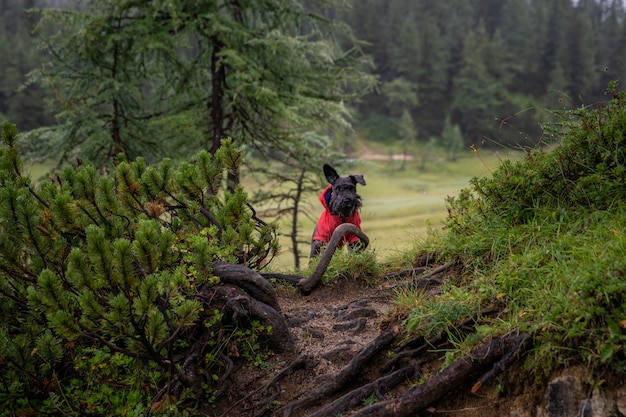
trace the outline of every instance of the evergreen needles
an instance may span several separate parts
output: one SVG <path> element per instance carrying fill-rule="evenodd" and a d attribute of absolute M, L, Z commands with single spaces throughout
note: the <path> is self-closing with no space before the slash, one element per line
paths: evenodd
<path fill-rule="evenodd" d="M 226 181 L 227 173 L 240 169 L 241 156 L 228 140 L 214 156 L 202 151 L 194 162 L 175 167 L 168 159 L 156 166 L 149 166 L 141 159 L 131 162 L 120 159 L 116 171 L 107 176 L 89 165 L 70 167 L 38 185 L 22 175 L 15 126 L 4 123 L 0 161 L 0 402 L 8 407 L 11 414 L 55 409 L 71 415 L 84 408 L 101 415 L 125 414 L 129 410 L 143 410 L 162 387 L 176 403 L 185 388 L 190 396 L 211 398 L 221 371 L 221 352 L 231 344 L 252 343 L 260 334 L 272 332 L 268 325 L 248 323 L 253 329 L 243 331 L 222 324 L 223 314 L 210 297 L 219 279 L 212 273 L 214 263 L 227 261 L 259 269 L 277 252 L 275 229 L 256 218 L 242 189 Z"/>

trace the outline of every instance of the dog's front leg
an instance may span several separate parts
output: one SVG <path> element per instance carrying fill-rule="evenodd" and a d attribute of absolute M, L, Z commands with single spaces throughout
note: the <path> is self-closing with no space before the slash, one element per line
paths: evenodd
<path fill-rule="evenodd" d="M 314 258 L 320 255 L 321 249 L 324 244 L 325 243 L 319 240 L 312 240 L 311 243 L 311 247 L 310 258 Z"/>

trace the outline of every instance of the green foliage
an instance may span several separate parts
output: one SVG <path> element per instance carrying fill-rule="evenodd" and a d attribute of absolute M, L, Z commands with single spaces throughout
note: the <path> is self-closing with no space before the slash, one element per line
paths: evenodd
<path fill-rule="evenodd" d="M 123 415 L 146 406 L 163 385 L 177 381 L 189 389 L 201 385 L 196 374 L 187 370 L 199 366 L 211 375 L 220 373 L 219 349 L 208 355 L 198 353 L 216 348 L 220 336 L 222 315 L 202 300 L 219 279 L 212 275 L 212 264 L 225 260 L 260 269 L 278 251 L 273 227 L 256 218 L 241 187 L 228 187 L 225 174 L 239 169 L 241 156 L 228 140 L 214 156 L 201 151 L 194 162 L 175 167 L 168 159 L 149 167 L 142 158 L 129 163 L 121 158 L 115 172 L 101 176 L 90 164 L 65 169 L 53 179 L 36 185 L 22 174 L 14 124 L 3 124 L 0 161 L 0 399 L 12 415 L 31 409 L 43 412 L 53 407 L 71 414 L 84 409 L 89 414 Z M 212 378 L 207 379 L 206 396 L 211 394 Z M 251 340 L 250 336 L 236 339 L 237 344 Z M 198 327 L 212 336 L 203 336 Z"/>
<path fill-rule="evenodd" d="M 606 106 L 591 111 L 583 110 L 577 111 L 580 117 L 580 124 L 564 132 L 561 146 L 552 152 L 545 152 L 538 149 L 530 151 L 526 159 L 515 163 L 505 161 L 500 169 L 494 174 L 492 179 L 473 179 L 472 184 L 486 206 L 513 224 L 525 223 L 533 219 L 538 208 L 552 210 L 555 220 L 574 208 L 583 207 L 600 210 L 605 210 L 625 199 L 626 191 L 623 185 L 626 178 L 626 169 L 623 163 L 626 153 L 626 109 L 622 92 Z"/>
<path fill-rule="evenodd" d="M 445 149 L 447 158 L 452 161 L 456 161 L 464 146 L 464 142 L 461 130 L 459 125 L 452 125 L 450 117 L 447 116 L 444 123 L 441 135 L 441 144 Z"/>
<path fill-rule="evenodd" d="M 625 10 L 618 0 L 531 2 L 523 0 L 504 0 L 499 2 L 435 2 L 428 0 L 296 1 L 185 3 L 173 1 L 145 2 L 92 0 L 59 4 L 81 4 L 81 13 L 73 14 L 71 9 L 45 12 L 53 30 L 38 34 L 55 50 L 53 58 L 34 47 L 24 7 L 50 7 L 42 0 L 4 0 L 1 18 L 0 55 L 5 58 L 0 66 L 0 119 L 7 117 L 23 130 L 53 123 L 42 111 L 44 102 L 51 102 L 61 122 L 70 121 L 71 116 L 85 120 L 85 125 L 47 131 L 47 140 L 31 141 L 31 151 L 49 155 L 65 146 L 59 139 L 77 131 L 89 132 L 98 124 L 109 130 L 115 120 L 113 106 L 98 106 L 98 100 L 108 101 L 116 95 L 124 109 L 121 132 L 129 136 L 122 146 L 162 155 L 191 155 L 198 145 L 208 148 L 220 126 L 211 119 L 219 117 L 218 108 L 223 108 L 225 121 L 231 121 L 223 135 L 240 139 L 244 134 L 263 152 L 263 139 L 272 141 L 280 137 L 268 134 L 279 125 L 266 126 L 268 119 L 290 123 L 290 131 L 276 130 L 281 133 L 279 143 L 302 122 L 312 121 L 317 132 L 325 132 L 325 121 L 343 113 L 341 102 L 356 105 L 361 115 L 355 125 L 365 137 L 385 141 L 396 136 L 390 130 L 380 131 L 398 122 L 404 106 L 416 117 L 416 126 L 423 140 L 442 136 L 446 116 L 454 111 L 453 123 L 459 125 L 469 146 L 485 137 L 496 143 L 516 146 L 534 144 L 530 139 L 541 135 L 537 122 L 547 116 L 542 109 L 559 105 L 560 99 L 576 106 L 603 100 L 604 86 L 610 79 L 624 79 L 626 57 L 622 53 L 626 30 Z M 377 65 L 373 71 L 384 87 L 356 103 L 348 99 L 369 90 L 370 80 L 355 76 L 355 68 L 363 70 L 359 48 L 363 48 Z M 21 88 L 25 76 L 43 62 L 50 71 L 39 73 L 56 85 L 55 91 L 43 90 L 36 83 Z M 209 106 L 214 87 L 225 81 L 223 107 Z M 256 129 L 246 129 L 240 115 L 260 115 Z M 142 128 L 150 131 L 144 138 L 132 134 Z M 146 106 L 143 112 L 136 104 L 139 93 Z M 360 45 L 347 27 L 368 44 Z M 481 25 L 484 29 L 477 45 L 475 37 Z M 56 39 L 51 35 L 60 30 L 68 32 Z M 504 119 L 513 129 L 501 128 Z M 71 77 L 70 68 L 83 77 Z M 135 87 L 145 81 L 142 92 Z M 91 124 L 87 118 L 101 117 Z"/>
<path fill-rule="evenodd" d="M 372 55 L 376 65 L 375 72 L 384 87 L 409 82 L 406 91 L 414 90 L 420 101 L 399 103 L 397 91 L 382 88 L 380 93 L 368 95 L 357 103 L 362 120 L 356 129 L 369 139 L 388 140 L 389 135 L 381 134 L 367 121 L 389 117 L 391 123 L 399 121 L 404 106 L 416 117 L 416 126 L 423 141 L 431 137 L 442 137 L 447 115 L 451 115 L 453 124 L 459 125 L 466 145 L 479 144 L 486 138 L 489 147 L 493 144 L 518 147 L 535 145 L 532 139 L 542 135 L 537 123 L 550 116 L 542 109 L 557 106 L 563 99 L 570 105 L 590 104 L 604 99 L 604 87 L 610 79 L 623 79 L 626 67 L 624 55 L 619 50 L 625 35 L 624 9 L 619 2 L 588 1 L 583 4 L 569 1 L 535 2 L 520 0 L 505 0 L 498 2 L 434 2 L 427 0 L 374 0 L 365 2 L 352 1 L 353 10 L 345 15 L 358 37 L 370 43 L 365 50 Z"/>
<path fill-rule="evenodd" d="M 411 310 L 405 324 L 407 329 L 412 332 L 419 331 L 429 338 L 434 336 L 441 332 L 446 332 L 456 324 L 476 311 L 479 305 L 475 297 L 471 297 L 465 292 L 454 287 L 444 288 L 447 296 L 440 298 L 432 298 L 424 297 L 419 304 Z M 422 294 L 418 293 L 413 296 L 416 298 L 422 298 Z"/>
<path fill-rule="evenodd" d="M 561 130 L 562 144 L 550 151 L 530 150 L 524 159 L 515 163 L 506 161 L 488 178 L 474 178 L 471 188 L 448 200 L 449 215 L 445 231 L 432 235 L 427 245 L 440 249 L 443 259 L 454 259 L 460 267 L 460 286 L 451 286 L 436 297 L 418 296 L 410 303 L 405 294 L 401 302 L 412 307 L 406 325 L 411 331 L 429 334 L 446 330 L 482 307 L 500 306 L 506 314 L 495 320 L 483 317 L 474 334 L 462 336 L 459 344 L 470 345 L 487 336 L 521 330 L 533 333 L 536 341 L 533 368 L 539 363 L 547 372 L 553 367 L 569 363 L 581 363 L 597 369 L 606 365 L 618 371 L 626 370 L 623 348 L 626 338 L 626 316 L 623 309 L 626 299 L 623 286 L 626 212 L 625 178 L 626 93 L 613 90 L 614 98 L 605 105 L 592 109 L 578 109 L 573 112 L 579 119 L 578 123 L 567 122 Z"/>
<path fill-rule="evenodd" d="M 18 125 L 24 131 L 53 123 L 51 115 L 45 111 L 45 100 L 51 93 L 37 84 L 24 85 L 28 73 L 44 62 L 44 58 L 37 48 L 37 38 L 30 32 L 34 19 L 26 13 L 28 9 L 37 5 L 38 0 L 4 0 L 0 12 L 0 55 L 2 59 L 0 66 L 0 122 L 10 120 Z"/>
<path fill-rule="evenodd" d="M 369 285 L 375 285 L 379 283 L 382 275 L 381 266 L 377 263 L 375 250 L 365 250 L 360 252 L 345 250 L 337 250 L 329 264 L 323 277 L 322 282 L 327 285 L 333 284 L 343 280 L 350 281 L 360 280 Z M 312 272 L 315 268 L 319 257 L 309 264 L 308 270 Z"/>
<path fill-rule="evenodd" d="M 260 339 L 263 334 L 271 334 L 272 330 L 271 326 L 265 326 L 254 319 L 250 324 L 250 328 L 243 329 L 241 328 L 235 329 L 233 335 L 233 339 L 240 348 L 238 354 L 245 358 L 251 365 L 261 368 L 269 368 L 271 365 L 267 362 L 268 358 L 264 352 L 260 343 Z"/>
<path fill-rule="evenodd" d="M 49 140 L 58 140 L 56 152 L 61 150 L 64 161 L 73 161 L 75 156 L 100 166 L 110 163 L 120 151 L 132 159 L 141 156 L 157 160 L 165 156 L 188 156 L 200 147 L 215 153 L 224 137 L 232 137 L 267 157 L 273 150 L 289 147 L 303 132 L 320 131 L 330 125 L 346 127 L 348 116 L 344 103 L 370 90 L 375 79 L 364 72 L 367 61 L 347 26 L 324 15 L 327 7 L 340 7 L 340 1 L 312 2 L 305 7 L 297 0 L 257 2 L 197 2 L 192 4 L 168 1 L 152 2 L 93 0 L 76 9 L 44 9 L 39 31 L 51 25 L 56 29 L 53 36 L 42 36 L 49 60 L 30 76 L 55 90 L 50 102 L 60 125 L 47 130 Z"/>

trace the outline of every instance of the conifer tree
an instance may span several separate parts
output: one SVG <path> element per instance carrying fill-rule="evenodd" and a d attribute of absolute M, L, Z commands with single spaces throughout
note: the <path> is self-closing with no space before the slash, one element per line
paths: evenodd
<path fill-rule="evenodd" d="M 44 22 L 60 23 L 62 29 L 56 36 L 46 40 L 46 49 L 51 52 L 51 60 L 34 76 L 55 87 L 56 116 L 60 119 L 61 148 L 66 150 L 68 156 L 80 151 L 81 158 L 101 164 L 121 151 L 133 158 L 139 155 L 150 156 L 179 155 L 199 147 L 215 153 L 223 139 L 228 137 L 265 155 L 288 146 L 302 132 L 315 131 L 321 123 L 345 123 L 344 103 L 360 95 L 372 86 L 374 80 L 362 71 L 365 60 L 356 41 L 346 26 L 326 16 L 325 9 L 339 6 L 339 1 L 307 2 L 306 8 L 297 0 L 254 2 L 205 1 L 191 2 L 152 2 L 92 0 L 79 10 L 46 10 Z"/>
<path fill-rule="evenodd" d="M 405 108 L 402 113 L 399 123 L 398 128 L 399 135 L 402 145 L 402 157 L 403 155 L 402 163 L 399 170 L 404 170 L 405 168 L 407 158 L 408 159 L 409 147 L 413 142 L 417 140 L 418 134 L 413 117 L 412 116 L 408 109 Z"/>
<path fill-rule="evenodd" d="M 498 111 L 504 103 L 505 92 L 503 83 L 490 72 L 489 63 L 489 55 L 490 41 L 484 24 L 480 24 L 477 29 L 469 34 L 464 45 L 463 53 L 464 65 L 454 83 L 455 89 L 455 98 L 452 104 L 452 122 L 463 126 L 463 132 L 465 137 L 475 143 L 481 143 L 485 137 L 494 138 L 498 134 L 493 112 Z"/>

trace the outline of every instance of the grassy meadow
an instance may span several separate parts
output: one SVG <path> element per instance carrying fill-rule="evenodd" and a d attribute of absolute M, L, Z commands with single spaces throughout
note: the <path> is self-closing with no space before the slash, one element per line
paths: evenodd
<path fill-rule="evenodd" d="M 448 161 L 442 157 L 436 157 L 426 163 L 424 170 L 420 169 L 421 161 L 407 160 L 404 171 L 400 169 L 402 164 L 400 160 L 384 159 L 359 160 L 349 173 L 339 168 L 339 174 L 359 173 L 364 175 L 368 185 L 357 187 L 364 203 L 361 211 L 362 228 L 370 239 L 370 247 L 375 250 L 379 261 L 383 261 L 408 249 L 417 241 L 424 237 L 429 227 L 441 227 L 442 221 L 447 214 L 445 200 L 447 196 L 456 195 L 462 188 L 466 188 L 470 179 L 475 176 L 489 176 L 492 170 L 500 164 L 504 156 L 491 152 L 478 155 L 468 149 L 455 161 Z M 293 256 L 290 251 L 288 238 L 281 236 L 281 254 L 272 261 L 271 268 L 276 270 L 293 268 Z M 305 199 L 313 217 L 317 218 L 323 209 L 318 201 L 318 195 L 310 195 Z M 301 239 L 309 241 L 314 225 L 313 221 L 303 218 L 299 226 Z M 506 154 L 506 158 L 517 158 L 517 153 Z M 309 246 L 305 245 L 300 249 L 308 254 Z"/>

